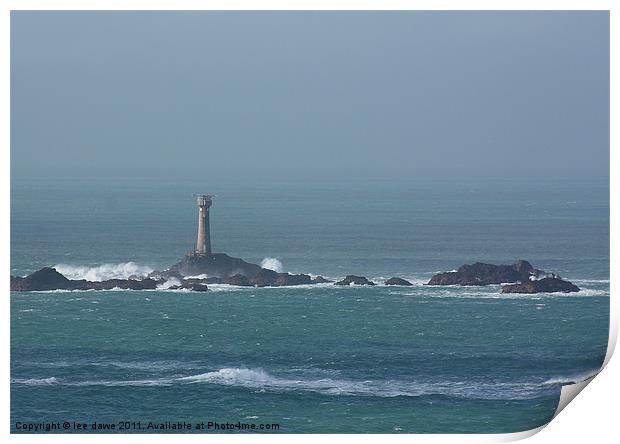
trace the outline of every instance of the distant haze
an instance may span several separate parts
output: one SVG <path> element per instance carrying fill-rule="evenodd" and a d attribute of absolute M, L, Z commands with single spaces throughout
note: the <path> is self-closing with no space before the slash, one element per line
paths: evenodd
<path fill-rule="evenodd" d="M 476 175 L 609 177 L 609 16 L 607 12 L 285 12 L 13 12 L 11 23 L 11 160 L 13 176 L 149 176 L 272 177 L 439 177 Z"/>

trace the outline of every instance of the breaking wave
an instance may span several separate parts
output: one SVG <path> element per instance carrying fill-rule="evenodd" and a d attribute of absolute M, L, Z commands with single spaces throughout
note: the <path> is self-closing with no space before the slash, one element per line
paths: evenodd
<path fill-rule="evenodd" d="M 264 268 L 280 273 L 283 271 L 283 265 L 281 261 L 276 258 L 265 257 L 261 262 L 261 267 Z"/>
<path fill-rule="evenodd" d="M 157 286 L 158 291 L 159 290 L 164 290 L 168 289 L 173 286 L 176 286 L 181 285 L 181 281 L 178 279 L 174 277 L 172 277 L 164 282 L 163 284 Z"/>
<path fill-rule="evenodd" d="M 556 384 L 565 385 L 578 383 L 589 379 L 597 375 L 600 370 L 591 370 L 586 372 L 575 374 L 570 376 L 566 376 L 554 377 L 547 380 L 543 383 L 550 385 Z"/>
<path fill-rule="evenodd" d="M 167 386 L 189 384 L 212 384 L 224 386 L 239 387 L 253 390 L 283 392 L 301 391 L 330 396 L 405 397 L 444 396 L 456 398 L 497 400 L 531 399 L 556 395 L 559 386 L 579 382 L 595 376 L 599 371 L 595 370 L 575 375 L 554 377 L 540 382 L 485 382 L 463 381 L 414 381 L 392 380 L 358 380 L 335 378 L 333 372 L 320 379 L 315 373 L 314 378 L 294 376 L 282 377 L 273 375 L 259 368 L 222 368 L 218 370 L 182 377 L 175 376 L 142 379 L 70 381 L 53 377 L 24 379 L 11 379 L 11 383 L 33 386 L 61 385 L 66 386 Z M 174 370 L 183 365 L 177 362 L 164 361 L 156 363 L 141 362 L 133 364 L 129 363 L 111 362 L 105 365 L 134 370 Z M 200 368 L 197 363 L 186 368 Z"/>
<path fill-rule="evenodd" d="M 552 393 L 548 387 L 530 383 L 493 383 L 473 384 L 469 382 L 410 382 L 393 380 L 381 381 L 366 380 L 362 381 L 326 378 L 320 379 L 292 379 L 276 377 L 260 369 L 234 368 L 225 368 L 215 371 L 181 378 L 177 381 L 192 383 L 208 383 L 231 386 L 237 386 L 254 389 L 284 391 L 308 391 L 328 395 L 393 397 L 402 396 L 413 397 L 437 395 L 465 398 L 488 399 L 526 399 L 547 396 Z"/>
<path fill-rule="evenodd" d="M 91 281 L 101 281 L 111 279 L 126 279 L 132 276 L 139 277 L 144 277 L 149 273 L 153 271 L 151 267 L 139 265 L 133 262 L 125 262 L 127 263 L 109 264 L 104 264 L 92 267 L 86 266 L 78 266 L 66 264 L 58 264 L 54 266 L 56 270 L 65 276 L 70 279 L 85 279 Z"/>

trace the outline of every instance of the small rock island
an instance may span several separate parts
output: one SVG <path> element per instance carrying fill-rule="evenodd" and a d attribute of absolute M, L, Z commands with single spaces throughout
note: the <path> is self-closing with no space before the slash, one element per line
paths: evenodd
<path fill-rule="evenodd" d="M 426 285 L 436 285 L 483 286 L 495 284 L 502 284 L 502 293 L 530 293 L 553 292 L 576 292 L 580 291 L 579 287 L 553 273 L 549 273 L 535 268 L 527 260 L 519 260 L 511 265 L 496 265 L 483 263 L 465 264 L 455 271 L 438 273 L 432 277 Z"/>

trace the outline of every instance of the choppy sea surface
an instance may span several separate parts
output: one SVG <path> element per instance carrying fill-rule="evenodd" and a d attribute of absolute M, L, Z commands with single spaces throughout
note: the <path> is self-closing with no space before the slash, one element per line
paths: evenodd
<path fill-rule="evenodd" d="M 11 293 L 11 430 L 21 433 L 16 424 L 56 421 L 165 423 L 169 421 L 278 424 L 280 433 L 388 433 L 515 432 L 543 425 L 554 415 L 562 385 L 586 378 L 598 371 L 606 353 L 609 318 L 609 190 L 607 181 L 569 180 L 425 181 L 421 180 L 291 183 L 117 180 L 13 179 L 11 194 L 11 275 L 25 275 L 44 266 L 54 266 L 69 277 L 96 280 L 142 274 L 169 266 L 194 247 L 197 217 L 193 192 L 217 193 L 210 215 L 213 249 L 288 272 L 303 272 L 337 278 L 350 274 L 366 275 L 378 286 L 337 288 L 330 284 L 283 288 L 241 288 L 214 284 L 208 294 L 166 290 Z M 503 295 L 500 287 L 431 287 L 423 285 L 433 274 L 473 262 L 510 263 L 521 258 L 576 283 L 583 291 L 571 294 Z M 410 279 L 413 287 L 387 287 L 381 282 L 392 275 Z"/>

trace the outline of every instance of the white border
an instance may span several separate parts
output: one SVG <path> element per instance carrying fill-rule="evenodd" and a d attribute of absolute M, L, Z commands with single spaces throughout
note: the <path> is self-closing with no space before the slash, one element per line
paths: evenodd
<path fill-rule="evenodd" d="M 609 10 L 611 35 L 611 106 L 610 110 L 611 146 L 617 147 L 617 130 L 619 125 L 617 110 L 619 95 L 614 79 L 618 79 L 618 30 L 620 26 L 618 2 L 613 0 L 592 0 L 588 1 L 566 0 L 494 0 L 434 0 L 384 0 L 380 2 L 373 0 L 267 0 L 263 1 L 241 0 L 215 1 L 181 0 L 174 1 L 154 0 L 147 2 L 136 0 L 83 1 L 73 0 L 46 1 L 42 0 L 6 0 L 0 4 L 1 11 L 0 58 L 3 62 L 0 73 L 1 85 L 0 135 L 2 146 L 0 168 L 2 185 L 3 237 L 4 253 L 1 258 L 3 272 L 0 278 L 7 292 L 2 299 L 5 321 L 2 338 L 5 361 L 0 379 L 6 382 L 2 385 L 1 410 L 4 416 L 1 425 L 2 435 L 10 441 L 28 442 L 43 440 L 50 442 L 108 442 L 111 435 L 10 435 L 9 361 L 10 339 L 9 323 L 10 313 L 10 299 L 8 295 L 10 262 L 10 131 L 10 10 L 16 10 L 198 10 L 202 9 L 221 10 L 281 10 L 486 10 Z M 578 441 L 607 438 L 616 435 L 613 394 L 618 392 L 619 365 L 613 361 L 593 380 L 577 402 L 573 403 L 547 426 L 547 430 L 533 438 L 533 442 Z M 335 439 L 339 441 L 362 442 L 385 440 L 405 442 L 500 442 L 520 439 L 536 434 L 541 428 L 513 434 L 485 435 L 321 435 L 319 439 Z M 290 441 L 310 442 L 318 439 L 316 435 L 210 435 L 158 435 L 114 436 L 114 440 L 125 442 L 166 442 L 179 439 L 197 442 L 206 440 L 239 441 L 247 439 L 258 442 Z M 614 231 L 614 224 L 618 219 L 618 181 L 612 173 L 610 198 L 611 210 L 611 294 L 614 295 L 615 281 L 617 275 L 618 239 Z M 609 362 L 616 343 L 618 330 L 618 305 L 613 295 L 610 300 L 611 318 L 609 345 L 605 363 Z M 611 149 L 611 172 L 617 172 L 617 154 Z"/>

